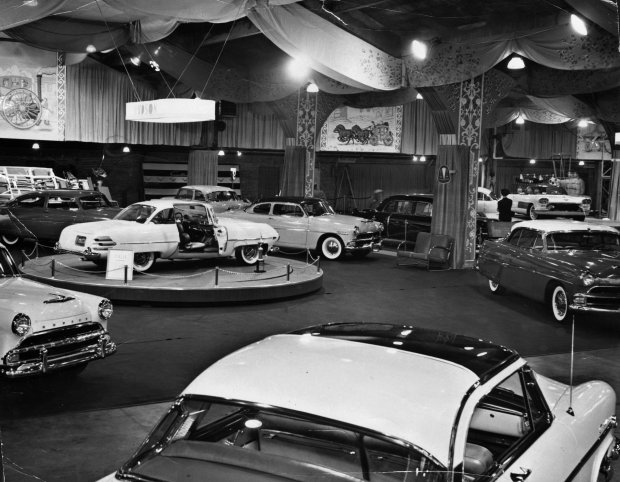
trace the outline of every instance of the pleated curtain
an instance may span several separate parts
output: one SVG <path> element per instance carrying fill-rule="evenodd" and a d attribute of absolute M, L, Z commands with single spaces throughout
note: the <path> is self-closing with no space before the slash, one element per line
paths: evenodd
<path fill-rule="evenodd" d="M 218 151 L 212 150 L 193 150 L 189 152 L 188 165 L 188 184 L 193 185 L 217 185 L 218 165 Z"/>
<path fill-rule="evenodd" d="M 295 138 L 287 140 L 287 144 L 284 153 L 284 164 L 282 174 L 280 195 L 284 196 L 304 196 L 305 162 L 306 151 L 305 147 L 294 145 Z"/>

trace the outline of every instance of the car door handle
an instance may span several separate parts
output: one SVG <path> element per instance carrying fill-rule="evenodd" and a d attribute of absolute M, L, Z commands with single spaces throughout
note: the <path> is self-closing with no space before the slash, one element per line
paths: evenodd
<path fill-rule="evenodd" d="M 532 472 L 531 469 L 527 469 L 521 468 L 522 473 L 520 473 L 514 472 L 510 473 L 510 477 L 513 482 L 522 482 L 526 480 Z"/>

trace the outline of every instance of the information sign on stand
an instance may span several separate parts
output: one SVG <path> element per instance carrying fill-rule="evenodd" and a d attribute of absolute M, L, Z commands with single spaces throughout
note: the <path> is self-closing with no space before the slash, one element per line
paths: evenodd
<path fill-rule="evenodd" d="M 132 250 L 114 249 L 110 249 L 108 253 L 106 275 L 106 279 L 115 280 L 124 280 L 131 281 L 133 278 L 133 271 L 134 253 Z"/>

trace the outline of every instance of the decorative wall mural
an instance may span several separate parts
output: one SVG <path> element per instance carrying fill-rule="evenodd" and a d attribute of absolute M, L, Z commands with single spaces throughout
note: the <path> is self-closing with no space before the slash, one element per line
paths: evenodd
<path fill-rule="evenodd" d="M 0 64 L 0 137 L 7 138 L 46 140 L 64 140 L 64 129 L 60 129 L 58 125 L 65 125 L 59 119 L 59 72 L 63 72 L 64 66 L 62 56 L 58 56 L 58 65 L 47 67 L 37 67 L 30 65 L 22 65 L 19 58 L 11 58 L 9 62 Z"/>
<path fill-rule="evenodd" d="M 603 127 L 597 124 L 591 124 L 585 130 L 579 128 L 576 141 L 577 143 L 576 152 L 577 159 L 586 160 L 608 160 L 612 158 L 611 153 L 611 146 L 607 135 Z"/>
<path fill-rule="evenodd" d="M 402 106 L 393 106 L 389 107 L 378 107 L 363 109 L 358 109 L 350 107 L 341 107 L 334 110 L 322 127 L 321 132 L 319 150 L 326 151 L 383 152 L 395 153 L 400 152 L 402 125 Z"/>

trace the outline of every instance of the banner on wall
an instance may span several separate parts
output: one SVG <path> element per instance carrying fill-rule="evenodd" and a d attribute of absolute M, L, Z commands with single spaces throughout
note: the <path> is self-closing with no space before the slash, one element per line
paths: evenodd
<path fill-rule="evenodd" d="M 582 160 L 611 160 L 611 146 L 607 135 L 603 127 L 597 124 L 588 128 L 586 132 L 578 132 L 577 137 L 576 158 Z"/>
<path fill-rule="evenodd" d="M 334 110 L 323 125 L 321 130 L 319 150 L 324 151 L 382 152 L 387 153 L 399 153 L 401 144 L 402 118 L 403 107 L 402 106 L 379 107 L 360 109 L 349 107 L 341 107 Z"/>
<path fill-rule="evenodd" d="M 8 138 L 42 140 L 64 140 L 64 58 L 53 52 L 46 52 L 17 44 L 2 46 L 0 53 L 0 138 Z"/>

